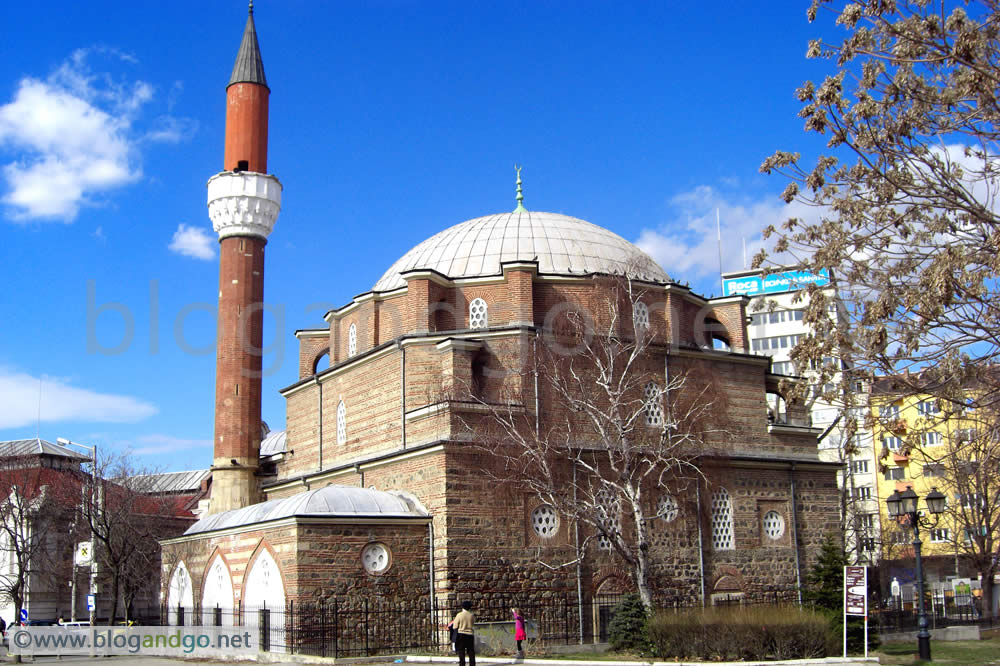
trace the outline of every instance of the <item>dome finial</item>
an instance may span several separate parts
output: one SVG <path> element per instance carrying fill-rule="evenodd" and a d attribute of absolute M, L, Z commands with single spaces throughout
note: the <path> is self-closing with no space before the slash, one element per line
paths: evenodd
<path fill-rule="evenodd" d="M 249 14 L 253 15 L 253 0 L 249 0 Z"/>
<path fill-rule="evenodd" d="M 516 175 L 517 173 L 516 187 L 516 193 L 517 206 L 514 212 L 527 212 L 523 205 L 522 181 L 520 174 L 522 167 L 515 164 Z"/>

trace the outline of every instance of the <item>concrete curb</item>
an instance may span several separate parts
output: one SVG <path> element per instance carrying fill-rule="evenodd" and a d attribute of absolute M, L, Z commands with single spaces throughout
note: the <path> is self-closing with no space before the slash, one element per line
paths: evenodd
<path fill-rule="evenodd" d="M 594 660 L 530 659 L 499 658 L 493 657 L 476 657 L 477 664 L 514 664 L 532 666 L 704 666 L 710 663 L 714 666 L 855 666 L 880 663 L 877 657 L 829 657 L 825 658 L 775 661 L 705 662 L 682 662 L 626 661 Z M 406 656 L 406 663 L 458 664 L 458 657 L 435 656 Z"/>

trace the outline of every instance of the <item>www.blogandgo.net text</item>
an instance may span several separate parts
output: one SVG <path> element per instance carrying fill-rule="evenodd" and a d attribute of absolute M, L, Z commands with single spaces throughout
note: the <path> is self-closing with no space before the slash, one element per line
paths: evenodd
<path fill-rule="evenodd" d="M 98 627 L 39 626 L 35 627 L 13 627 L 8 633 L 10 655 L 121 655 L 180 656 L 190 657 L 257 653 L 258 647 L 254 629 L 249 627 L 187 627 L 165 626 Z"/>

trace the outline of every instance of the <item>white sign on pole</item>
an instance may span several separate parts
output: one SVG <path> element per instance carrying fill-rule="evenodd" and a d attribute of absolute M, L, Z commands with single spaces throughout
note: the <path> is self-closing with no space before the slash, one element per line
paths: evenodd
<path fill-rule="evenodd" d="M 91 543 L 89 542 L 79 542 L 76 547 L 75 557 L 74 561 L 77 566 L 87 566 L 91 564 L 93 560 L 92 554 Z"/>
<path fill-rule="evenodd" d="M 88 612 L 92 612 L 96 610 L 96 595 L 88 594 L 87 597 L 87 608 Z"/>

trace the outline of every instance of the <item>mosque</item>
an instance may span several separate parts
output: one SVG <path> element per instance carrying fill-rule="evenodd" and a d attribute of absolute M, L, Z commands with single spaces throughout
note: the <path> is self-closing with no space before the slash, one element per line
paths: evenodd
<path fill-rule="evenodd" d="M 491 452 L 474 441 L 491 403 L 513 404 L 543 428 L 554 416 L 552 397 L 522 376 L 554 310 L 588 306 L 607 276 L 628 276 L 642 287 L 642 297 L 627 314 L 654 336 L 645 366 L 653 385 L 666 383 L 667 373 L 689 370 L 708 378 L 721 406 L 714 418 L 725 426 L 724 453 L 704 462 L 703 479 L 682 498 L 669 497 L 669 489 L 651 488 L 645 496 L 652 507 L 669 500 L 681 510 L 650 513 L 650 574 L 655 588 L 707 605 L 720 595 L 753 597 L 765 590 L 798 590 L 826 534 L 839 526 L 836 466 L 819 461 L 815 430 L 793 403 L 769 419 L 767 398 L 780 390 L 767 358 L 748 351 L 745 297 L 704 298 L 676 282 L 640 249 L 606 228 L 565 215 L 526 210 L 519 188 L 515 209 L 469 220 L 444 229 L 408 251 L 360 296 L 325 315 L 322 326 L 298 330 L 299 373 L 281 393 L 286 400 L 286 431 L 265 433 L 261 420 L 261 340 L 265 247 L 280 209 L 283 186 L 267 166 L 269 91 L 251 9 L 228 87 L 224 169 L 208 180 L 208 209 L 221 246 L 214 449 L 208 508 L 183 536 L 163 541 L 163 599 L 175 624 L 187 613 L 311 602 L 337 595 L 438 603 L 505 594 L 522 600 L 564 593 L 588 597 L 633 587 L 629 571 L 598 539 L 591 540 L 580 567 L 544 568 L 539 560 L 572 560 L 581 529 L 530 494 L 494 480 Z"/>

